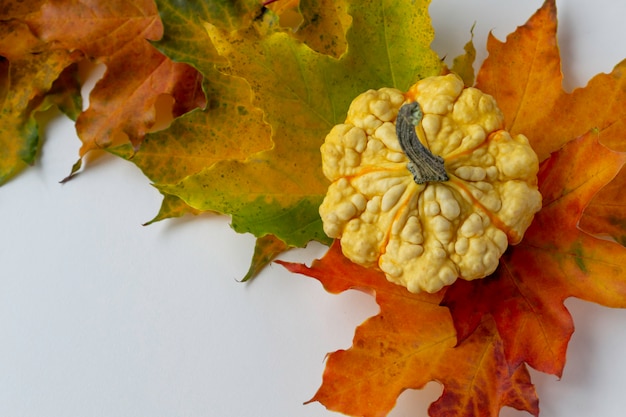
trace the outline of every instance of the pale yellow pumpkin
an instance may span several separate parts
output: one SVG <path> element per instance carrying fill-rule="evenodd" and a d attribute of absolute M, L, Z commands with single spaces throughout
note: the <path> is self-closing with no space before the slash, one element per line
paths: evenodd
<path fill-rule="evenodd" d="M 331 237 L 340 239 L 343 253 L 356 264 L 381 269 L 390 281 L 406 286 L 412 292 L 435 292 L 459 278 L 470 280 L 485 277 L 493 272 L 508 245 L 518 243 L 541 205 L 541 196 L 537 189 L 538 159 L 524 135 L 511 136 L 503 127 L 503 117 L 492 97 L 474 88 L 465 88 L 460 78 L 453 74 L 422 79 L 406 93 L 390 88 L 368 91 L 355 98 L 350 107 L 346 121 L 332 129 L 321 148 L 324 174 L 332 182 L 320 209 L 325 232 Z M 407 157 L 407 144 L 412 140 L 422 145 L 429 160 L 441 162 L 440 168 L 432 168 L 418 155 L 418 163 Z M 442 170 L 439 180 L 427 173 L 433 170 Z M 401 118 L 397 116 L 405 104 Z"/>

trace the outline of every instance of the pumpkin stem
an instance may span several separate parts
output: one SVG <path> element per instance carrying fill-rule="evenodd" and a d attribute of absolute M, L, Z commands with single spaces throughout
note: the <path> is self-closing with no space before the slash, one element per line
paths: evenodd
<path fill-rule="evenodd" d="M 428 182 L 441 182 L 448 181 L 449 178 L 445 170 L 443 158 L 432 154 L 421 142 L 417 136 L 416 129 L 423 117 L 423 113 L 421 108 L 417 102 L 410 102 L 402 106 L 398 113 L 396 121 L 396 132 L 401 146 L 404 152 L 409 159 L 407 166 L 408 170 L 412 173 L 414 180 L 417 184 L 422 184 Z"/>

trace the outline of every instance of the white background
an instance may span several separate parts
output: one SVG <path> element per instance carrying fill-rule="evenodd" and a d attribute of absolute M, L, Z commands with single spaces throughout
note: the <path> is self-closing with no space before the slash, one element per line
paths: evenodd
<path fill-rule="evenodd" d="M 378 309 L 371 297 L 353 291 L 340 295 L 328 295 L 315 280 L 288 273 L 276 264 L 247 286 L 236 281 L 246 273 L 254 242 L 251 236 L 234 234 L 225 218 L 206 216 L 170 220 L 144 228 L 140 225 L 154 216 L 160 204 L 160 195 L 133 165 L 111 157 L 100 158 L 67 185 L 58 184 L 76 160 L 79 144 L 71 122 L 50 112 L 42 117 L 46 141 L 37 164 L 0 188 L 0 416 L 88 417 L 193 416 L 264 417 L 321 417 L 335 415 L 318 404 L 303 405 L 320 386 L 325 353 L 350 346 L 354 328 Z M 613 310 L 576 300 L 566 301 L 577 323 L 562 380 L 533 372 L 543 417 L 625 416 L 624 376 L 626 372 L 626 311 Z M 626 55 L 626 3 L 619 0 L 559 0 L 559 37 L 563 60 L 566 90 L 583 85 L 594 73 L 607 72 Z M 431 11 L 437 35 L 434 49 L 450 58 L 460 53 L 474 22 L 479 61 L 485 58 L 485 37 L 490 29 L 501 40 L 542 5 L 540 0 L 434 0 Z M 442 388 L 433 381 L 422 391 L 405 391 L 391 417 L 425 417 L 428 404 L 439 396 Z M 319 244 L 289 253 L 283 259 L 309 262 L 325 252 Z M 510 417 L 528 414 L 506 409 L 500 415 Z"/>

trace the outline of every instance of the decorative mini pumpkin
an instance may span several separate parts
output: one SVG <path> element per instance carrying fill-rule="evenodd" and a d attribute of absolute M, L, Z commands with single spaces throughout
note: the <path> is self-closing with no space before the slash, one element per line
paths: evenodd
<path fill-rule="evenodd" d="M 354 262 L 364 266 L 378 266 L 390 281 L 406 286 L 410 292 L 435 292 L 459 278 L 471 280 L 485 277 L 493 272 L 508 245 L 518 243 L 541 205 L 541 196 L 537 189 L 538 159 L 524 135 L 511 136 L 503 127 L 503 117 L 493 98 L 474 88 L 465 88 L 461 79 L 453 74 L 422 79 L 405 94 L 396 89 L 386 88 L 364 92 L 351 103 L 346 121 L 332 128 L 321 148 L 324 174 L 332 183 L 319 210 L 327 236 L 340 239 L 343 254 Z"/>

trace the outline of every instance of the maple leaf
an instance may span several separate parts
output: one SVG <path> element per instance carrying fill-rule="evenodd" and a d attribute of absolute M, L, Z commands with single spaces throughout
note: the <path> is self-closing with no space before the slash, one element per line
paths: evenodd
<path fill-rule="evenodd" d="M 199 4 L 189 5 L 188 13 L 181 13 L 180 8 L 161 0 L 158 5 L 165 27 L 163 38 L 154 45 L 173 59 L 192 64 L 204 74 L 204 90 L 207 95 L 209 104 L 205 109 L 191 112 L 175 120 L 169 129 L 148 135 L 138 150 L 129 145 L 110 147 L 108 151 L 132 161 L 156 184 L 174 184 L 186 177 L 196 173 L 220 160 L 243 160 L 249 155 L 272 148 L 273 143 L 270 137 L 270 126 L 263 121 L 263 113 L 252 104 L 252 93 L 247 82 L 241 78 L 221 73 L 215 69 L 215 65 L 226 62 L 215 50 L 205 28 L 205 22 L 211 22 L 226 31 L 234 31 L 250 25 L 253 19 L 261 14 L 259 2 L 254 1 L 235 4 L 228 2 L 213 2 L 209 9 Z M 345 45 L 342 29 L 350 20 L 339 3 L 323 1 L 304 1 L 304 21 L 294 37 L 326 53 L 340 55 Z M 250 279 L 263 267 L 289 246 L 273 235 L 265 235 L 258 238 L 250 269 L 242 281 Z M 202 211 L 191 207 L 175 195 L 163 193 L 164 197 L 160 211 L 150 223 L 172 217 L 180 216 L 190 212 L 196 214 Z M 283 2 L 278 5 L 282 8 L 294 8 L 298 2 Z M 322 29 L 330 29 L 320 36 L 314 31 Z"/>
<path fill-rule="evenodd" d="M 430 406 L 429 412 L 434 416 L 460 415 L 467 416 L 497 416 L 501 408 L 506 405 L 538 415 L 538 401 L 525 366 L 510 367 L 504 356 L 502 343 L 492 320 L 484 320 L 476 331 L 460 346 L 455 348 L 456 334 L 447 309 L 439 305 L 443 292 L 435 294 L 412 294 L 403 287 L 388 282 L 383 273 L 357 265 L 344 258 L 338 240 L 321 260 L 316 260 L 310 268 L 300 264 L 279 262 L 291 271 L 307 275 L 319 280 L 330 293 L 338 293 L 351 289 L 358 289 L 374 295 L 380 307 L 379 314 L 365 321 L 356 331 L 351 348 L 331 353 L 328 357 L 322 385 L 311 401 L 322 402 L 328 409 L 356 416 L 384 416 L 392 409 L 398 396 L 407 388 L 421 388 L 430 381 L 438 381 L 444 385 L 443 395 Z"/>
<path fill-rule="evenodd" d="M 626 60 L 618 63 L 610 74 L 599 74 L 591 79 L 586 87 L 567 93 L 563 90 L 560 58 L 557 37 L 556 5 L 554 0 L 548 0 L 528 22 L 507 37 L 506 42 L 501 42 L 490 34 L 487 46 L 489 53 L 477 76 L 476 87 L 494 96 L 505 117 L 505 126 L 513 134 L 524 133 L 541 160 L 573 138 L 579 137 L 591 129 L 599 129 L 601 142 L 614 150 L 626 151 L 626 79 L 624 75 Z M 611 188 L 616 192 L 604 191 L 598 195 L 581 220 L 581 226 L 592 233 L 608 235 L 621 242 L 626 242 L 626 223 L 623 219 L 626 206 L 626 194 L 618 191 L 626 186 L 626 171 L 616 177 Z M 590 111 L 590 103 L 600 103 Z"/>
<path fill-rule="evenodd" d="M 579 224 L 589 227 L 588 222 L 580 221 L 584 211 L 597 193 L 603 199 L 590 210 L 596 221 L 593 232 L 611 233 L 616 230 L 603 229 L 607 222 L 623 224 L 623 202 L 616 191 L 621 182 L 615 182 L 605 191 L 600 191 L 616 177 L 624 165 L 624 154 L 615 153 L 600 145 L 597 139 L 618 148 L 626 142 L 623 130 L 615 127 L 623 123 L 624 111 L 616 106 L 625 98 L 620 66 L 610 75 L 602 74 L 594 77 L 586 88 L 575 90 L 570 96 L 560 90 L 560 77 L 555 72 L 558 66 L 558 51 L 556 47 L 556 11 L 554 2 L 548 1 L 525 25 L 509 36 L 506 45 L 490 39 L 490 56 L 479 74 L 479 84 L 504 102 L 504 112 L 510 128 L 527 131 L 531 141 L 541 154 L 549 149 L 563 147 L 543 163 L 539 177 L 544 206 L 527 232 L 521 244 L 513 248 L 502 258 L 500 267 L 491 278 L 478 282 L 460 282 L 447 292 L 444 304 L 451 308 L 460 340 L 471 333 L 486 312 L 493 315 L 504 341 L 508 359 L 513 365 L 524 362 L 544 372 L 560 375 L 564 367 L 567 344 L 574 329 L 572 320 L 562 301 L 571 296 L 614 307 L 626 307 L 626 250 L 616 243 L 596 238 L 580 229 Z M 595 119 L 581 109 L 581 100 L 599 97 L 616 113 L 598 112 Z M 523 57 L 527 51 L 533 51 L 529 59 L 538 63 L 528 66 L 514 79 L 508 63 L 517 52 Z M 563 146 L 565 135 L 598 126 L 578 139 Z M 537 84 L 540 77 L 544 86 L 541 93 Z M 607 90 L 612 90 L 609 101 L 605 100 Z M 551 88 L 558 81 L 559 89 Z M 541 107 L 544 111 L 530 111 Z M 497 71 L 502 66 L 504 75 Z M 549 122 L 543 118 L 548 113 Z"/>
<path fill-rule="evenodd" d="M 228 2 L 212 2 L 209 8 L 200 3 L 187 4 L 187 13 L 181 13 L 180 7 L 167 1 L 157 1 L 164 28 L 163 37 L 153 45 L 176 61 L 192 64 L 205 76 L 202 83 L 207 100 L 207 107 L 189 112 L 174 120 L 168 129 L 148 134 L 138 150 L 129 143 L 111 147 L 106 150 L 131 161 L 136 164 L 151 181 L 157 184 L 175 184 L 188 176 L 198 172 L 222 159 L 244 160 L 248 155 L 273 147 L 270 136 L 270 126 L 263 121 L 263 112 L 252 104 L 252 93 L 247 82 L 241 78 L 223 74 L 216 70 L 216 64 L 226 62 L 215 50 L 202 22 L 211 21 L 228 31 L 233 31 L 250 24 L 261 8 L 258 1 Z M 147 224 L 172 217 L 176 217 L 190 212 L 196 214 L 207 210 L 199 210 L 190 206 L 174 194 L 163 193 L 164 198 L 158 215 Z"/>
<path fill-rule="evenodd" d="M 626 139 L 626 90 L 622 73 L 626 62 L 619 63 L 611 74 L 600 74 L 591 79 L 585 88 L 579 88 L 568 94 L 563 89 L 560 57 L 557 39 L 557 12 L 554 0 L 548 0 L 526 23 L 508 36 L 505 42 L 498 41 L 492 34 L 488 37 L 487 49 L 489 54 L 477 74 L 476 87 L 494 97 L 505 118 L 505 127 L 513 134 L 522 133 L 527 136 L 541 161 L 573 138 L 579 137 L 594 128 L 599 129 L 602 143 L 609 137 L 612 143 L 624 143 Z M 589 104 L 601 99 L 602 105 L 593 111 L 589 110 Z"/>
<path fill-rule="evenodd" d="M 538 184 L 543 197 L 543 207 L 526 233 L 522 242 L 506 253 L 495 273 L 490 278 L 470 282 L 462 281 L 448 289 L 443 304 L 451 309 L 460 340 L 469 335 L 480 322 L 484 313 L 492 314 L 503 340 L 508 360 L 513 366 L 524 361 L 543 372 L 561 375 L 565 361 L 566 346 L 574 329 L 572 320 L 563 303 L 567 297 L 575 297 L 613 307 L 626 307 L 626 249 L 617 243 L 591 236 L 577 227 L 582 211 L 597 191 L 611 180 L 626 162 L 626 155 L 611 151 L 597 142 L 597 132 L 592 132 L 568 144 L 541 165 Z"/>
<path fill-rule="evenodd" d="M 199 88 L 201 77 L 191 66 L 171 61 L 147 41 L 159 39 L 163 29 L 153 0 L 144 0 L 132 2 L 117 0 L 104 3 L 96 0 L 88 1 L 59 0 L 45 3 L 38 12 L 29 16 L 27 22 L 39 38 L 69 50 L 81 50 L 89 57 L 105 64 L 107 68 L 103 78 L 99 81 L 90 94 L 90 107 L 79 116 L 76 125 L 77 132 L 83 143 L 80 153 L 81 157 L 92 149 L 103 148 L 129 139 L 136 147 L 155 122 L 155 102 L 160 95 L 167 94 L 177 99 L 173 115 L 179 115 L 204 104 L 204 97 Z"/>
<path fill-rule="evenodd" d="M 322 229 L 317 208 L 326 191 L 327 181 L 322 173 L 319 147 L 330 128 L 344 118 L 350 101 L 362 91 L 387 85 L 405 89 L 419 78 L 437 73 L 442 69 L 439 59 L 429 48 L 433 33 L 426 11 L 426 1 L 416 4 L 393 4 L 385 2 L 358 2 L 349 11 L 353 21 L 346 36 L 351 48 L 339 59 L 314 51 L 288 32 L 273 25 L 271 16 L 261 15 L 248 27 L 233 33 L 217 26 L 210 19 L 203 23 L 216 49 L 227 61 L 218 68 L 228 75 L 245 78 L 254 93 L 254 104 L 264 110 L 264 119 L 272 128 L 272 148 L 249 154 L 245 159 L 225 158 L 177 183 L 156 185 L 162 193 L 177 196 L 190 206 L 203 211 L 213 211 L 232 215 L 232 227 L 238 232 L 250 232 L 259 237 L 270 233 L 291 246 L 302 246 L 312 239 L 329 242 Z M 191 8 L 179 7 L 177 13 L 191 23 L 197 23 Z M 399 31 L 391 33 L 384 28 L 393 24 Z M 162 17 L 167 28 L 167 16 Z M 253 129 L 248 135 L 256 135 Z"/>

